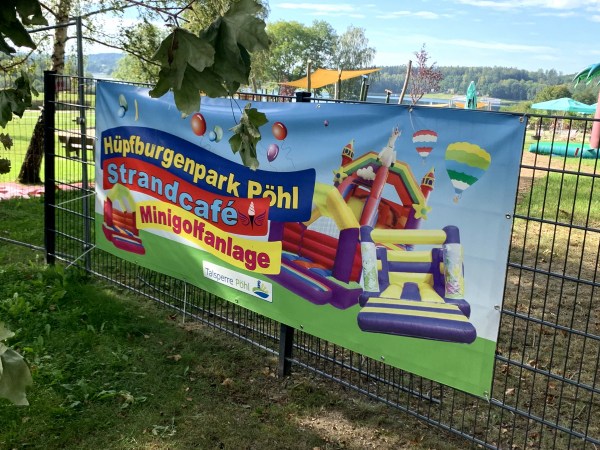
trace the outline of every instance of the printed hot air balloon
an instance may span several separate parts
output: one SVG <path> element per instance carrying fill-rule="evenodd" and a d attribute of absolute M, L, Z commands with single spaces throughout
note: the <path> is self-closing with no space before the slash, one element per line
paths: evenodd
<path fill-rule="evenodd" d="M 413 143 L 416 147 L 416 150 L 423 159 L 423 162 L 428 157 L 437 141 L 438 137 L 437 132 L 430 130 L 425 129 L 414 132 L 412 139 Z"/>
<path fill-rule="evenodd" d="M 457 203 L 463 192 L 477 181 L 487 170 L 491 162 L 491 156 L 487 151 L 475 144 L 467 142 L 456 142 L 451 144 L 447 147 L 445 155 L 446 169 L 456 193 L 453 201 Z"/>

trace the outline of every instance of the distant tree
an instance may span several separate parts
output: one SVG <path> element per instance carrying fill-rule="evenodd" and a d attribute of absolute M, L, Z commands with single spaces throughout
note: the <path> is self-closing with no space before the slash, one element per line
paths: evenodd
<path fill-rule="evenodd" d="M 146 21 L 124 30 L 123 35 L 124 36 L 123 47 L 128 53 L 118 61 L 117 66 L 111 76 L 117 79 L 136 82 L 155 83 L 157 80 L 160 66 L 151 60 L 156 50 L 159 46 L 161 42 L 166 36 L 166 32 L 162 30 L 155 25 Z"/>
<path fill-rule="evenodd" d="M 571 97 L 572 93 L 570 89 L 565 85 L 558 85 L 554 86 L 547 86 L 539 91 L 535 97 L 533 102 L 540 102 L 557 99 L 565 97 Z"/>
<path fill-rule="evenodd" d="M 295 21 L 277 21 L 267 26 L 267 33 L 271 41 L 270 50 L 257 60 L 258 65 L 256 73 L 263 81 L 269 80 L 278 82 L 296 79 L 306 75 L 307 62 L 311 60 L 313 67 L 326 67 L 330 65 L 330 61 L 336 39 L 336 33 L 330 25 L 322 21 L 315 21 L 310 27 Z"/>
<path fill-rule="evenodd" d="M 333 68 L 345 70 L 354 70 L 371 67 L 376 53 L 375 48 L 369 46 L 369 42 L 364 29 L 359 27 L 349 26 L 345 32 L 337 39 L 333 60 Z M 360 85 L 356 79 L 345 80 L 341 84 L 341 89 L 340 98 L 347 99 L 358 99 L 360 90 Z"/>
<path fill-rule="evenodd" d="M 417 103 L 426 93 L 434 92 L 438 90 L 443 77 L 442 73 L 436 66 L 435 62 L 430 65 L 428 63 L 430 57 L 423 44 L 422 48 L 414 54 L 416 58 L 416 64 L 413 65 L 409 83 L 411 100 L 413 105 Z"/>
<path fill-rule="evenodd" d="M 364 29 L 359 27 L 349 26 L 345 32 L 338 38 L 335 47 L 335 53 L 333 63 L 334 67 L 351 70 L 370 67 L 376 54 L 375 48 L 369 46 L 369 42 Z"/>
<path fill-rule="evenodd" d="M 599 89 L 598 85 L 594 83 L 590 83 L 588 84 L 584 84 L 577 86 L 573 93 L 573 98 L 576 100 L 586 104 L 593 104 L 598 101 Z"/>

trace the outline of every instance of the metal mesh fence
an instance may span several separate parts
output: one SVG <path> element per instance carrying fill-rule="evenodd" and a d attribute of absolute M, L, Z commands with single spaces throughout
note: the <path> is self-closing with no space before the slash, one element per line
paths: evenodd
<path fill-rule="evenodd" d="M 600 284 L 598 271 L 600 255 L 600 195 L 598 158 L 582 157 L 593 120 L 530 115 L 515 207 L 513 229 L 492 390 L 488 399 L 481 399 L 360 355 L 295 329 L 291 355 L 285 355 L 288 363 L 341 384 L 486 448 L 595 449 L 600 443 L 600 307 Z M 47 131 L 53 132 L 54 138 L 46 142 L 46 232 L 50 260 L 56 258 L 68 265 L 77 265 L 110 282 L 148 297 L 190 320 L 200 321 L 275 354 L 279 354 L 282 336 L 279 324 L 178 280 L 136 266 L 94 248 L 93 205 L 93 153 L 85 150 L 93 125 L 93 82 L 82 80 L 85 87 L 85 104 L 80 104 L 81 91 L 58 92 L 54 100 L 46 94 L 47 110 L 54 115 L 46 121 Z M 564 155 L 544 154 L 546 142 L 564 147 Z M 244 99 L 266 101 L 268 96 L 245 93 Z M 275 97 L 274 101 L 290 101 L 285 97 Z M 49 76 L 51 86 L 56 86 L 55 77 Z"/>

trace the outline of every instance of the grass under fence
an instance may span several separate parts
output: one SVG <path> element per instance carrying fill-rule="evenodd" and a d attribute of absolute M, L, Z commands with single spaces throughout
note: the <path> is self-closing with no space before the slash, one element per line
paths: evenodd
<path fill-rule="evenodd" d="M 30 407 L 15 407 L 0 399 L 0 448 L 161 449 L 256 449 L 275 448 L 298 449 L 387 449 L 464 448 L 464 442 L 440 433 L 383 405 L 366 401 L 357 395 L 329 382 L 320 382 L 297 373 L 284 380 L 276 378 L 277 360 L 258 350 L 198 324 L 182 324 L 180 316 L 174 316 L 167 310 L 82 277 L 76 272 L 45 268 L 36 264 L 8 264 L 0 268 L 0 316 L 17 334 L 9 342 L 28 359 L 34 378 L 34 385 L 28 395 Z"/>

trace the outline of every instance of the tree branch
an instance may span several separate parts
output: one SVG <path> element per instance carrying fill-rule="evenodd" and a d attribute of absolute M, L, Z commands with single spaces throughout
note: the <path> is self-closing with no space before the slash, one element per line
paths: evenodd
<path fill-rule="evenodd" d="M 22 64 L 30 57 L 34 50 L 35 49 L 31 49 L 27 54 L 17 61 L 14 62 L 6 66 L 2 65 L 0 65 L 0 69 L 4 72 L 6 72 L 15 67 Z"/>
<path fill-rule="evenodd" d="M 40 0 L 40 4 L 41 8 L 45 10 L 55 18 L 57 17 L 57 15 L 51 8 L 47 6 L 43 3 Z"/>

